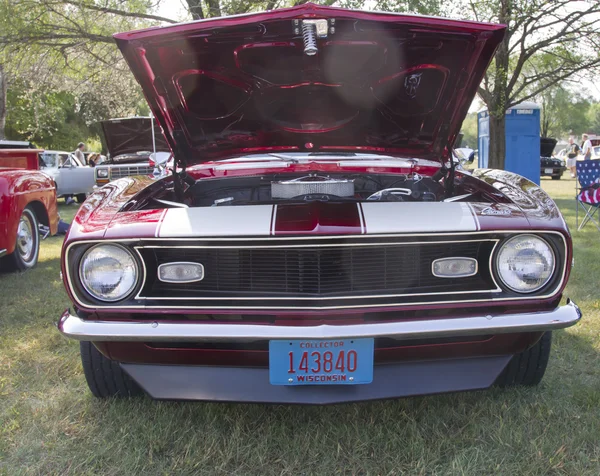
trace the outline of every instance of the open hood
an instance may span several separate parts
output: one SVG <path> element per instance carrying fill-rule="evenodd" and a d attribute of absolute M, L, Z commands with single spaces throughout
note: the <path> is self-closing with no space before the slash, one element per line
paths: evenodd
<path fill-rule="evenodd" d="M 557 140 L 553 138 L 544 137 L 540 137 L 540 157 L 552 157 L 553 153 L 555 146 L 556 148 Z"/>
<path fill-rule="evenodd" d="M 141 151 L 153 152 L 152 125 L 152 121 L 150 117 L 129 117 L 131 118 L 113 119 L 100 122 L 102 129 L 107 150 L 113 160 L 117 156 L 127 155 L 134 155 Z M 160 128 L 155 123 L 154 127 L 156 151 L 170 152 L 170 148 L 164 137 Z"/>
<path fill-rule="evenodd" d="M 206 20 L 115 35 L 117 43 L 142 87 L 153 113 L 160 124 L 179 164 L 186 165 L 257 152 L 306 151 L 368 151 L 410 157 L 443 160 L 452 146 L 485 71 L 504 34 L 505 26 L 426 17 L 347 10 L 308 4 L 269 12 Z"/>

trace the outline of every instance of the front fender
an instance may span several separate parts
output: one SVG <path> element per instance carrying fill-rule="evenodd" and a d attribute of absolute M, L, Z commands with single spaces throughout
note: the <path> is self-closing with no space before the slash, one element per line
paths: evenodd
<path fill-rule="evenodd" d="M 55 234 L 57 230 L 58 218 L 55 189 L 51 179 L 41 172 L 26 170 L 11 170 L 0 173 L 0 249 L 6 249 L 8 254 L 14 252 L 16 235 L 20 217 L 27 206 L 34 203 L 43 206 L 47 215 L 51 234 Z M 41 208 L 36 208 L 35 213 L 41 212 Z"/>
<path fill-rule="evenodd" d="M 557 205 L 547 193 L 538 185 L 524 177 L 508 171 L 493 169 L 474 169 L 472 176 L 487 183 L 503 194 L 523 211 L 532 228 L 536 229 L 551 228 L 563 231 L 570 236 L 567 225 Z"/>
<path fill-rule="evenodd" d="M 95 189 L 82 205 L 75 216 L 65 240 L 65 246 L 70 242 L 85 239 L 102 239 L 111 222 L 124 205 L 147 187 L 156 181 L 150 177 L 138 176 L 119 179 L 109 183 L 100 188 Z"/>

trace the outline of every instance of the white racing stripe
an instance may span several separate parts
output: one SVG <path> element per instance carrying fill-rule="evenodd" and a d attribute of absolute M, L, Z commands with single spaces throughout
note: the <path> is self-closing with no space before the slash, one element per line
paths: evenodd
<path fill-rule="evenodd" d="M 477 225 L 474 215 L 470 207 L 465 203 L 441 202 L 363 202 L 362 206 L 367 234 L 409 233 L 418 232 L 450 232 L 477 231 Z"/>
<path fill-rule="evenodd" d="M 361 232 L 368 234 L 451 232 L 475 231 L 478 229 L 476 219 L 471 208 L 465 203 L 418 202 L 414 203 L 398 202 L 363 202 L 357 209 L 361 223 Z M 276 206 L 270 205 L 203 207 L 186 209 L 182 208 L 168 209 L 158 231 L 158 237 L 167 238 L 246 236 L 267 236 L 276 234 L 275 226 Z"/>
<path fill-rule="evenodd" d="M 159 232 L 160 238 L 188 237 L 248 236 L 269 236 L 273 209 L 273 205 L 257 205 L 255 206 L 224 206 L 220 207 L 178 208 L 169 209 L 163 219 Z"/>

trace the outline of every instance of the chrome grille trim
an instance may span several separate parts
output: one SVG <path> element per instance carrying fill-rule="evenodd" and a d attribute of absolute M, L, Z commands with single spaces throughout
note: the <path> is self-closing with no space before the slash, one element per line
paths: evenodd
<path fill-rule="evenodd" d="M 525 232 L 546 235 L 553 235 L 559 237 L 563 245 L 561 256 L 563 260 L 562 273 L 557 283 L 548 294 L 532 296 L 488 297 L 484 299 L 475 299 L 462 300 L 428 301 L 404 303 L 400 302 L 391 305 L 371 304 L 361 304 L 309 307 L 286 306 L 244 306 L 210 307 L 210 303 L 200 306 L 194 306 L 177 304 L 169 305 L 150 305 L 139 299 L 137 303 L 128 302 L 112 305 L 91 304 L 82 300 L 75 290 L 70 271 L 70 266 L 66 266 L 66 281 L 67 287 L 75 303 L 84 311 L 105 310 L 142 311 L 146 309 L 151 310 L 179 310 L 188 309 L 260 311 L 291 311 L 295 310 L 308 311 L 323 311 L 352 309 L 399 308 L 409 306 L 427 305 L 484 303 L 497 304 L 504 302 L 539 300 L 555 298 L 563 287 L 568 268 L 566 263 L 568 247 L 564 234 L 558 231 L 534 229 Z M 404 238 L 431 237 L 431 234 L 417 233 L 406 234 L 370 235 L 334 236 L 336 235 L 296 237 L 263 237 L 251 238 L 255 241 L 284 243 L 292 241 L 305 242 L 318 240 L 326 241 L 343 238 L 361 241 L 367 238 L 387 239 L 392 238 Z M 495 234 L 514 235 L 522 233 L 518 230 L 494 230 L 488 231 L 445 233 L 436 234 L 435 238 L 446 237 L 486 236 Z M 144 238 L 145 243 L 187 242 L 199 241 L 197 238 Z M 74 247 L 82 245 L 89 245 L 107 241 L 108 240 L 85 240 L 69 243 L 65 251 L 65 259 L 69 262 L 69 254 Z M 217 241 L 239 247 L 238 243 L 247 242 L 250 238 L 228 237 L 216 237 L 206 241 Z M 111 242 L 136 244 L 143 240 L 139 238 L 112 239 Z M 144 265 L 143 273 L 145 278 L 146 270 Z M 313 246 L 311 245 L 296 245 L 300 246 Z M 493 258 L 490 254 L 490 263 Z"/>
<path fill-rule="evenodd" d="M 120 178 L 138 175 L 152 175 L 154 168 L 149 166 L 141 166 L 117 166 L 109 167 L 109 175 L 111 180 L 114 180 Z"/>
<path fill-rule="evenodd" d="M 490 273 L 494 286 L 484 289 L 464 291 L 423 292 L 379 294 L 313 296 L 304 296 L 298 295 L 282 297 L 269 295 L 266 291 L 261 296 L 229 297 L 168 297 L 146 296 L 141 293 L 147 284 L 148 277 L 144 275 L 144 281 L 135 299 L 142 300 L 181 301 L 221 301 L 225 299 L 233 301 L 257 301 L 261 300 L 278 301 L 288 301 L 292 300 L 305 301 L 323 301 L 392 298 L 423 296 L 437 296 L 451 294 L 478 294 L 502 291 L 491 272 L 491 259 L 500 240 L 496 239 L 483 239 L 479 240 L 466 240 L 423 242 L 354 243 L 318 245 L 319 247 L 336 248 L 354 247 L 358 248 L 390 246 L 435 245 L 441 246 L 459 243 L 492 243 L 493 247 L 489 255 Z M 157 246 L 152 245 L 148 246 L 136 246 L 135 250 L 143 260 L 143 250 L 148 249 L 228 249 L 271 250 L 275 248 L 313 248 L 315 245 L 285 245 L 257 247 L 253 246 L 237 246 L 233 247 L 211 246 Z"/>

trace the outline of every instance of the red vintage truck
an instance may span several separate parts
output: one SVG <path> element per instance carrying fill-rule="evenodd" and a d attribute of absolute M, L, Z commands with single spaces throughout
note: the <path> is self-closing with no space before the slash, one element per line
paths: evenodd
<path fill-rule="evenodd" d="M 10 268 L 20 270 L 25 270 L 35 266 L 39 256 L 40 239 L 38 229 L 40 224 L 49 228 L 51 235 L 56 233 L 59 219 L 57 208 L 55 184 L 51 178 L 39 170 L 39 149 L 11 149 L 0 149 L 0 259 L 0 269 Z"/>

